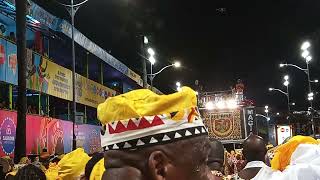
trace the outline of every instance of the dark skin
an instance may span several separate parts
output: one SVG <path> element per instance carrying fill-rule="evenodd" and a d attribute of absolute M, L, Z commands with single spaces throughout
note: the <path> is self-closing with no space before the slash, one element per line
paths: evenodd
<path fill-rule="evenodd" d="M 265 155 L 267 151 L 266 149 L 266 145 L 263 139 L 263 138 L 260 137 L 256 135 L 251 135 L 244 141 L 243 146 L 243 153 L 245 157 L 248 162 L 255 161 L 260 161 L 265 162 Z M 257 175 L 261 168 L 257 167 L 253 168 L 248 168 L 243 170 L 239 172 L 239 176 L 243 179 L 251 179 L 255 177 Z"/>
<path fill-rule="evenodd" d="M 214 140 L 210 142 L 210 151 L 208 159 L 208 165 L 211 171 L 215 170 L 218 171 L 223 172 L 224 156 L 224 147 L 221 142 L 217 141 L 218 140 Z"/>
<path fill-rule="evenodd" d="M 102 180 L 181 180 L 208 180 L 210 175 L 210 171 L 207 165 L 208 155 L 210 150 L 209 141 L 207 136 L 199 136 L 178 141 L 167 144 L 143 148 L 137 150 L 127 151 L 113 150 L 105 152 L 105 170 Z"/>

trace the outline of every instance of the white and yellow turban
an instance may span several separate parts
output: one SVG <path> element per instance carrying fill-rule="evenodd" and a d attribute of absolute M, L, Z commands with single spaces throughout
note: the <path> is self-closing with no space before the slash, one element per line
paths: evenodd
<path fill-rule="evenodd" d="M 187 87 L 183 87 L 180 92 L 168 95 L 159 95 L 149 90 L 145 89 L 135 90 L 124 94 L 109 98 L 103 103 L 98 106 L 98 117 L 103 125 L 103 129 L 101 133 L 101 145 L 105 150 L 124 149 L 134 149 L 145 146 L 150 145 L 165 143 L 184 138 L 207 134 L 207 131 L 204 125 L 197 108 L 197 101 L 196 92 Z"/>

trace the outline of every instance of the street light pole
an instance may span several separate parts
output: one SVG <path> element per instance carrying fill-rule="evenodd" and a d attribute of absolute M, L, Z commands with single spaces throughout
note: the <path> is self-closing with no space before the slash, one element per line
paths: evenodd
<path fill-rule="evenodd" d="M 281 89 L 273 88 L 269 88 L 269 91 L 277 91 L 283 94 L 287 97 L 288 109 L 289 114 L 290 112 L 290 102 L 288 87 L 287 88 L 287 92 L 282 91 Z"/>
<path fill-rule="evenodd" d="M 70 0 L 71 5 L 60 3 L 58 1 L 58 3 L 66 8 L 69 13 L 70 17 L 71 15 L 72 32 L 71 30 L 72 38 L 72 80 L 73 86 L 72 90 L 73 94 L 73 110 L 72 115 L 73 113 L 72 120 L 73 124 L 72 129 L 73 134 L 72 145 L 72 149 L 75 150 L 76 148 L 76 138 L 75 131 L 76 113 L 76 73 L 75 71 L 76 67 L 75 60 L 75 56 L 74 31 L 74 18 L 77 11 L 81 6 L 82 5 L 88 1 L 89 0 L 84 0 L 83 2 L 76 4 L 74 4 L 74 0 Z"/>

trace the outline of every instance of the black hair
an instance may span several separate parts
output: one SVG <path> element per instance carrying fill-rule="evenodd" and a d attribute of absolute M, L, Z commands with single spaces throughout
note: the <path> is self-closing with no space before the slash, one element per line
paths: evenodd
<path fill-rule="evenodd" d="M 18 170 L 18 171 L 14 178 L 16 180 L 46 180 L 46 177 L 44 172 L 37 167 L 31 164 L 30 164 L 26 166 L 25 166 Z"/>
<path fill-rule="evenodd" d="M 224 147 L 223 145 L 220 141 L 216 140 L 211 140 L 210 145 L 210 152 L 208 158 L 208 165 L 211 170 L 215 170 L 222 171 L 223 166 L 224 162 Z"/>
<path fill-rule="evenodd" d="M 92 157 L 87 163 L 85 167 L 85 175 L 86 179 L 89 179 L 90 177 L 91 171 L 92 173 L 93 168 L 97 162 L 99 162 L 104 156 L 104 154 L 102 153 L 97 153 L 99 152 L 95 153 L 92 156 Z"/>

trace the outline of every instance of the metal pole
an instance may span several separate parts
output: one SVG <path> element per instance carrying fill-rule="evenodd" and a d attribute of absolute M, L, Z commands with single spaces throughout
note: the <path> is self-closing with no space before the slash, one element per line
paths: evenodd
<path fill-rule="evenodd" d="M 142 60 L 143 76 L 143 88 L 147 88 L 147 73 L 146 62 L 145 58 L 140 59 Z M 141 36 L 140 38 L 141 48 L 140 46 L 142 56 L 144 56 L 145 52 L 144 43 L 144 36 Z"/>
<path fill-rule="evenodd" d="M 72 133 L 73 131 L 72 149 L 75 150 L 76 148 L 76 142 L 75 129 L 76 111 L 76 94 L 75 87 L 76 89 L 75 66 L 75 54 L 74 37 L 74 15 L 75 17 L 74 8 L 74 4 L 73 0 L 71 0 L 71 14 L 72 32 L 72 78 L 73 86 L 72 91 L 73 89 L 73 115 L 72 119 L 73 125 L 72 127 L 73 129 Z"/>
<path fill-rule="evenodd" d="M 150 81 L 151 91 L 153 91 L 153 77 L 154 79 L 153 71 L 153 67 L 152 63 L 149 64 L 151 64 L 150 68 L 151 68 L 150 72 L 151 70 L 150 77 Z"/>
<path fill-rule="evenodd" d="M 313 117 L 313 104 L 311 99 L 310 101 L 311 113 L 311 117 L 312 129 L 314 136 L 316 135 L 315 128 L 315 123 Z M 308 84 L 309 88 L 309 93 L 313 92 L 312 91 L 311 89 L 310 74 L 309 65 L 308 61 L 306 61 L 307 67 Z"/>
<path fill-rule="evenodd" d="M 17 0 L 16 3 L 16 17 L 17 51 L 17 58 L 19 66 L 18 69 L 18 90 L 17 113 L 17 127 L 15 144 L 14 153 L 14 157 L 15 163 L 18 163 L 20 159 L 26 155 L 26 105 L 27 101 L 26 96 L 26 74 L 27 70 L 26 55 L 26 18 L 27 4 L 26 0 Z"/>
<path fill-rule="evenodd" d="M 289 90 L 289 86 L 290 85 L 286 86 L 287 92 L 287 98 L 288 112 L 288 116 L 290 116 L 290 101 Z M 290 117 L 288 118 L 289 124 L 290 126 Z"/>

